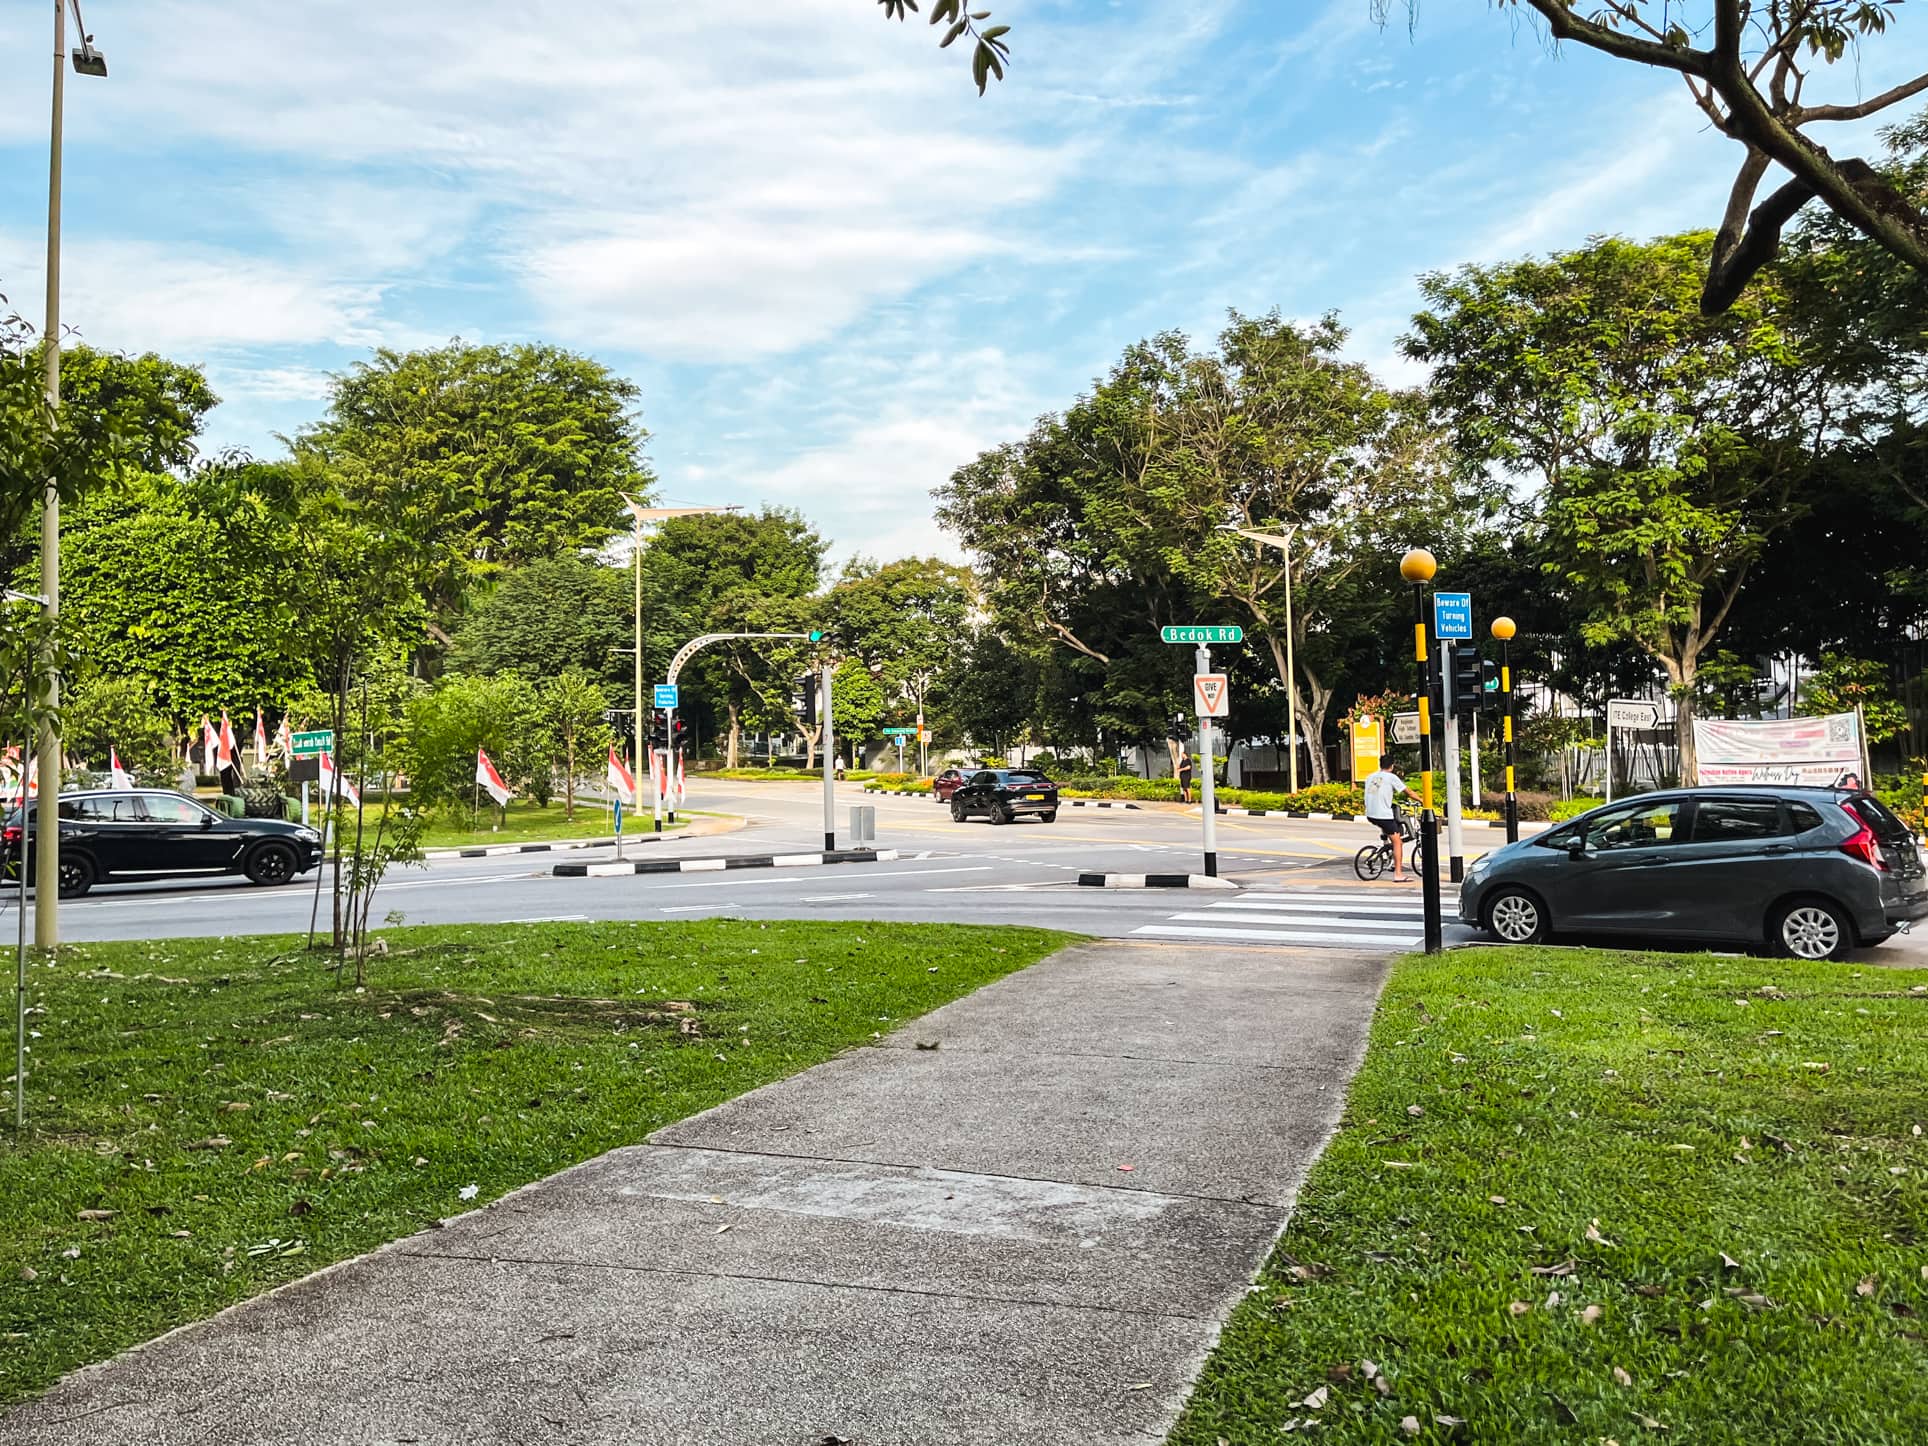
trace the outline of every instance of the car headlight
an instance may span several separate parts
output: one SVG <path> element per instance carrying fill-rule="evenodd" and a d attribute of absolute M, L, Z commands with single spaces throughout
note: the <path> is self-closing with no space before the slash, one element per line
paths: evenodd
<path fill-rule="evenodd" d="M 322 840 L 319 832 L 308 828 L 297 829 L 295 836 L 304 842 L 318 843 Z"/>
<path fill-rule="evenodd" d="M 1467 876 L 1467 882 L 1472 883 L 1477 882 L 1490 868 L 1490 856 L 1484 856 L 1472 864 Z"/>

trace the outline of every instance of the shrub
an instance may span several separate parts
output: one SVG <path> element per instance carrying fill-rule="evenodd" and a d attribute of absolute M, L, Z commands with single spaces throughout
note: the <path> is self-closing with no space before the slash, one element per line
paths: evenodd
<path fill-rule="evenodd" d="M 1548 816 L 1552 822 L 1561 822 L 1577 816 L 1603 804 L 1605 800 L 1599 797 L 1577 797 L 1570 799 L 1554 801 L 1549 805 Z"/>

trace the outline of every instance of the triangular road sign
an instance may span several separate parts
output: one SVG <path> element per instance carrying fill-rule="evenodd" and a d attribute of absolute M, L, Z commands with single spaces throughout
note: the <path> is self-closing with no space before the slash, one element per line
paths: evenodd
<path fill-rule="evenodd" d="M 1222 674 L 1194 674 L 1194 689 L 1197 715 L 1202 718 L 1217 718 L 1229 716 L 1229 688 L 1227 676 Z"/>

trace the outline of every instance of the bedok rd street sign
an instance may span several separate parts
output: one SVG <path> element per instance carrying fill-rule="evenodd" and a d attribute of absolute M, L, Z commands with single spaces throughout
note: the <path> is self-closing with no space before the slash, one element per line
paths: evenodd
<path fill-rule="evenodd" d="M 297 758 L 318 757 L 333 750 L 334 734 L 332 730 L 315 730 L 317 731 L 296 732 L 291 735 L 291 754 Z"/>
<path fill-rule="evenodd" d="M 1235 625 L 1166 625 L 1160 629 L 1161 640 L 1168 644 L 1237 644 L 1243 641 L 1242 627 Z"/>

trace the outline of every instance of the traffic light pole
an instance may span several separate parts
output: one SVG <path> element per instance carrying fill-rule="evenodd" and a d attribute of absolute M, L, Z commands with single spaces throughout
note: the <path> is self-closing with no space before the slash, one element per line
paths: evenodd
<path fill-rule="evenodd" d="M 822 738 L 824 833 L 824 846 L 826 851 L 834 851 L 836 847 L 834 782 L 835 770 L 834 750 L 835 746 L 832 697 L 832 669 L 827 660 L 821 667 L 820 704 L 822 711 Z"/>
<path fill-rule="evenodd" d="M 1426 953 L 1439 953 L 1443 947 L 1443 929 L 1438 868 L 1438 840 L 1437 819 L 1433 807 L 1431 698 L 1433 687 L 1433 670 L 1427 643 L 1427 623 L 1425 615 L 1425 584 L 1430 581 L 1437 567 L 1431 554 L 1416 548 L 1401 561 L 1401 575 L 1413 586 L 1414 608 L 1414 645 L 1419 674 L 1420 763 L 1422 775 L 1422 809 L 1420 830 L 1422 895 L 1424 916 L 1424 938 Z"/>
<path fill-rule="evenodd" d="M 1518 842 L 1519 826 L 1515 770 L 1516 763 L 1515 742 L 1514 690 L 1510 667 L 1510 641 L 1516 631 L 1516 625 L 1508 616 L 1494 619 L 1491 630 L 1493 635 L 1500 643 L 1500 683 L 1502 695 L 1506 834 L 1509 843 Z"/>
<path fill-rule="evenodd" d="M 1463 831 L 1458 717 L 1457 710 L 1455 654 L 1458 643 L 1448 640 L 1441 644 L 1443 651 L 1443 689 L 1446 808 L 1450 877 L 1454 883 L 1462 882 L 1464 876 Z"/>
<path fill-rule="evenodd" d="M 652 708 L 648 743 L 655 832 L 661 834 L 664 822 L 664 782 L 660 762 L 661 757 L 655 738 L 655 712 Z"/>
<path fill-rule="evenodd" d="M 668 796 L 666 809 L 668 820 L 673 825 L 676 821 L 676 807 L 675 762 L 679 751 L 676 743 L 675 720 L 675 710 L 673 706 L 664 711 L 665 733 L 664 766 L 663 770 L 664 790 Z"/>

